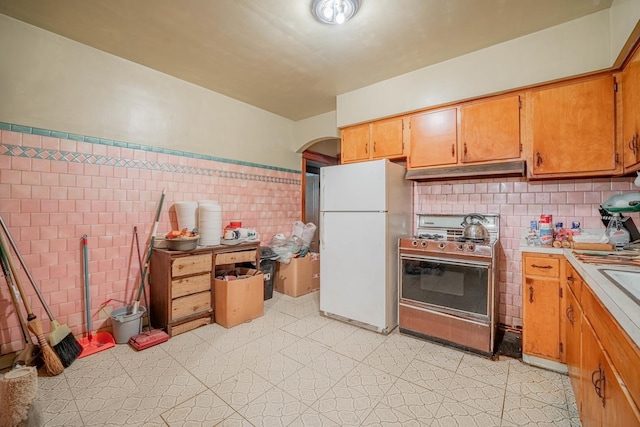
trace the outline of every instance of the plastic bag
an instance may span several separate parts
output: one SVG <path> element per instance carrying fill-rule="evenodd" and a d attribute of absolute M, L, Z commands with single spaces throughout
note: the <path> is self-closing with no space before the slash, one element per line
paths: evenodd
<path fill-rule="evenodd" d="M 300 251 L 303 246 L 302 240 L 296 236 L 286 237 L 283 233 L 278 233 L 272 237 L 269 247 L 278 255 L 277 260 L 288 265 L 293 257 L 294 258 Z"/>
<path fill-rule="evenodd" d="M 304 224 L 300 221 L 296 221 L 293 225 L 292 236 L 299 237 L 302 241 L 304 246 L 308 247 L 313 239 L 315 232 L 317 228 L 315 224 L 311 223 Z"/>

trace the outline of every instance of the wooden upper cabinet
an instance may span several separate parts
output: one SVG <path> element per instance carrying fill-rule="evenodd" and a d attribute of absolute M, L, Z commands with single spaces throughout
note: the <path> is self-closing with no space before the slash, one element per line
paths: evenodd
<path fill-rule="evenodd" d="M 410 152 L 408 158 L 408 169 L 432 166 L 453 165 L 457 163 L 458 121 L 457 108 L 450 108 L 410 116 Z"/>
<path fill-rule="evenodd" d="M 532 157 L 532 175 L 583 176 L 603 175 L 622 172 L 622 168 L 618 160 L 615 133 L 615 92 L 613 76 L 609 75 L 564 85 L 533 91 L 531 95 L 531 119 Z"/>
<path fill-rule="evenodd" d="M 463 105 L 461 109 L 461 161 L 465 163 L 482 162 L 498 160 L 515 159 L 519 158 L 521 153 L 520 130 L 520 95 L 505 97 L 476 103 Z"/>
<path fill-rule="evenodd" d="M 639 59 L 626 66 L 620 77 L 622 104 L 622 149 L 624 153 L 624 162 L 625 172 L 635 171 L 640 168 L 640 53 L 636 53 L 635 57 Z"/>
<path fill-rule="evenodd" d="M 397 159 L 405 156 L 404 131 L 404 121 L 403 117 L 398 117 L 349 127 L 342 129 L 341 154 L 342 163 L 347 163 L 386 158 L 391 159 Z"/>
<path fill-rule="evenodd" d="M 371 151 L 373 159 L 386 158 L 395 158 L 404 156 L 403 125 L 403 117 L 377 121 L 372 123 L 371 142 Z"/>
<path fill-rule="evenodd" d="M 368 160 L 370 157 L 369 145 L 370 141 L 370 123 L 350 127 L 342 129 L 341 152 L 341 161 L 344 163 L 354 162 Z"/>

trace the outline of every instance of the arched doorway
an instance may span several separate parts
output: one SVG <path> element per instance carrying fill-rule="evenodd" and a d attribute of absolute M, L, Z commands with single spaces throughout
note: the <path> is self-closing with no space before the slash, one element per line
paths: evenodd
<path fill-rule="evenodd" d="M 320 169 L 325 166 L 335 165 L 339 164 L 339 144 L 340 140 L 336 138 L 329 138 L 317 141 L 309 145 L 302 153 L 302 203 L 301 210 L 303 223 L 314 223 L 318 228 L 310 246 L 311 252 L 319 252 L 319 244 L 318 237 L 320 234 L 319 225 L 320 209 Z"/>

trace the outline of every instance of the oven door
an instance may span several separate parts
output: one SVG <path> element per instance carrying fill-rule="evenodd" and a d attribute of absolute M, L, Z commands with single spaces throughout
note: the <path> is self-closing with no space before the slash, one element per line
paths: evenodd
<path fill-rule="evenodd" d="M 400 254 L 400 275 L 399 280 L 400 296 L 400 303 L 424 308 L 466 318 L 489 322 L 491 318 L 491 301 L 493 297 L 491 288 L 492 272 L 491 260 L 483 261 L 460 260 L 449 258 Z"/>

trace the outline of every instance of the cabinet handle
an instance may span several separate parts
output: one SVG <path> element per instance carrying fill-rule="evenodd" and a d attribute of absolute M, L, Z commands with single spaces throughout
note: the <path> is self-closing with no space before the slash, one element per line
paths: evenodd
<path fill-rule="evenodd" d="M 538 167 L 542 164 L 543 160 L 541 155 L 540 152 L 536 152 L 536 166 Z"/>
<path fill-rule="evenodd" d="M 453 143 L 451 146 L 451 153 L 452 157 L 455 157 L 455 146 Z"/>
<path fill-rule="evenodd" d="M 529 302 L 532 303 L 534 302 L 534 289 L 532 285 L 529 285 Z"/>
<path fill-rule="evenodd" d="M 467 145 L 465 141 L 463 149 L 463 153 L 466 158 L 467 155 Z"/>
<path fill-rule="evenodd" d="M 605 379 L 605 375 L 601 364 L 599 364 L 598 369 L 592 372 L 591 380 L 594 387 L 596 393 L 601 400 L 604 407 L 605 401 L 604 390 L 606 383 Z M 594 376 L 598 375 L 597 380 Z"/>
<path fill-rule="evenodd" d="M 568 276 L 567 278 L 567 282 L 573 284 L 575 280 L 573 276 Z"/>
<path fill-rule="evenodd" d="M 549 265 L 544 265 L 542 266 L 535 264 L 530 265 L 534 268 L 543 269 L 549 269 L 553 268 L 553 267 Z"/>
<path fill-rule="evenodd" d="M 365 146 L 365 154 L 369 154 L 368 151 L 368 142 Z"/>
<path fill-rule="evenodd" d="M 573 312 L 573 307 L 571 303 L 570 305 L 566 310 L 566 315 L 568 320 L 572 326 L 574 325 Z"/>
<path fill-rule="evenodd" d="M 376 141 L 374 141 L 373 146 L 373 151 L 375 154 L 376 150 Z"/>

